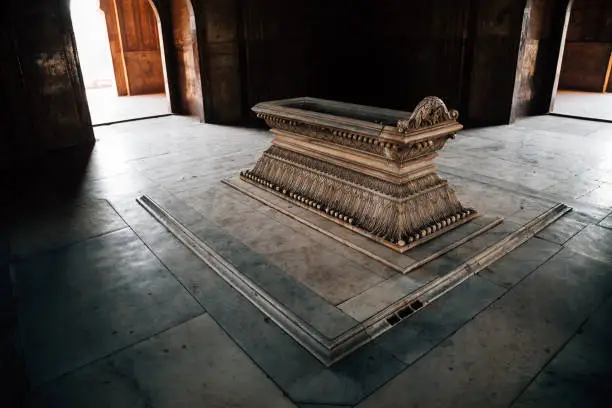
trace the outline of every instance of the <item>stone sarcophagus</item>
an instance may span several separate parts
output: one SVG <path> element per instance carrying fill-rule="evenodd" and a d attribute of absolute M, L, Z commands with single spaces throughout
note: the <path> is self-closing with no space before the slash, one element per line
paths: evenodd
<path fill-rule="evenodd" d="M 241 179 L 255 184 L 385 245 L 401 253 L 479 216 L 473 209 L 463 208 L 450 185 L 435 173 L 436 167 L 433 160 L 449 138 L 463 127 L 457 121 L 458 111 L 449 110 L 438 97 L 427 97 L 418 104 L 412 113 L 305 97 L 260 103 L 252 109 L 269 125 L 275 137 L 270 148 L 265 152 L 252 169 L 241 173 Z"/>

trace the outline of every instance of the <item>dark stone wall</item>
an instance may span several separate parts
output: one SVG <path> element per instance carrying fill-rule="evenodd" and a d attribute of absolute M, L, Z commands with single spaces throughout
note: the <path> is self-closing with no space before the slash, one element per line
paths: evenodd
<path fill-rule="evenodd" d="M 241 59 L 240 46 L 239 0 L 192 0 L 198 35 L 198 47 L 200 58 L 200 68 L 202 79 L 204 110 L 205 120 L 210 123 L 229 124 L 239 123 L 244 120 L 244 103 L 242 95 Z"/>
<path fill-rule="evenodd" d="M 520 43 L 512 110 L 511 115 L 511 120 L 530 115 L 544 114 L 549 111 L 554 91 L 554 85 L 559 56 L 563 41 L 563 33 L 568 11 L 569 1 L 551 0 L 527 0 L 524 16 L 524 22 L 525 28 L 522 33 Z"/>
<path fill-rule="evenodd" d="M 407 2 L 400 0 L 391 0 L 384 3 L 384 8 L 380 2 L 368 1 L 358 24 L 370 24 L 367 43 L 368 44 L 367 69 L 361 77 L 369 80 L 368 94 L 363 98 L 365 102 L 411 111 L 424 96 L 433 95 L 441 97 L 448 105 L 466 112 L 461 103 L 463 89 L 465 85 L 465 72 L 470 5 L 470 0 L 433 0 L 426 2 Z M 353 82 L 354 89 L 359 90 L 358 84 Z M 356 93 L 355 98 L 361 98 Z"/>
<path fill-rule="evenodd" d="M 426 95 L 439 95 L 451 106 L 459 107 L 464 80 L 465 53 L 469 0 L 433 0 L 426 4 L 421 3 L 409 4 L 400 0 L 388 0 L 384 4 L 370 0 L 349 1 L 299 0 L 288 2 L 280 0 L 243 0 L 241 16 L 245 74 L 244 79 L 247 108 L 260 101 L 305 95 L 401 109 L 410 110 Z"/>
<path fill-rule="evenodd" d="M 586 42 L 566 42 L 559 85 L 559 89 L 584 91 L 591 92 L 603 92 L 603 88 L 605 80 L 607 68 L 612 50 L 612 43 Z"/>
<path fill-rule="evenodd" d="M 470 121 L 479 125 L 487 125 L 509 123 L 511 119 L 511 112 L 521 35 L 525 28 L 523 19 L 525 7 L 525 1 L 508 0 L 501 0 L 493 2 L 485 0 L 476 0 L 472 3 L 473 11 L 472 19 L 473 27 L 469 34 L 472 38 L 472 45 L 468 56 L 470 60 L 469 79 L 467 83 L 467 115 Z"/>
<path fill-rule="evenodd" d="M 559 89 L 568 89 L 597 92 L 603 92 L 607 68 L 610 62 L 612 50 L 612 3 L 608 0 L 574 0 L 567 34 L 559 84 Z M 612 90 L 609 82 L 608 91 Z"/>
<path fill-rule="evenodd" d="M 342 33 L 348 24 L 346 20 L 341 18 L 339 10 L 348 5 L 348 1 L 326 2 L 322 0 L 297 0 L 289 2 L 282 0 L 244 0 L 240 11 L 241 35 L 244 59 L 244 74 L 246 103 L 249 107 L 260 101 L 281 98 L 305 95 L 310 95 L 319 97 L 337 95 L 340 87 L 332 82 L 338 63 L 346 64 L 346 61 L 339 61 L 334 52 L 338 43 L 338 33 Z M 347 50 L 337 49 L 340 54 Z"/>
<path fill-rule="evenodd" d="M 1 120 L 0 127 L 0 167 L 5 167 L 40 157 L 51 151 L 80 146 L 92 146 L 94 139 L 80 72 L 67 1 L 22 0 L 2 3 L 0 11 L 0 51 L 2 58 L 0 81 Z"/>
<path fill-rule="evenodd" d="M 607 0 L 573 0 L 571 15 L 566 38 L 566 42 L 612 42 L 612 3 Z"/>
<path fill-rule="evenodd" d="M 203 98 L 200 68 L 200 64 L 195 13 L 190 0 L 171 0 L 171 6 L 173 37 L 173 43 L 175 51 L 175 55 L 177 78 L 176 85 L 180 102 L 180 114 L 194 116 L 201 120 L 205 119 L 204 115 Z"/>
<path fill-rule="evenodd" d="M 439 95 L 448 105 L 459 110 L 464 124 L 502 124 L 524 115 L 547 112 L 546 94 L 551 96 L 563 27 L 563 15 L 559 14 L 563 1 L 547 0 L 501 0 L 493 2 L 486 0 L 434 0 L 416 3 L 399 0 L 388 0 L 383 3 L 372 0 L 340 0 L 329 3 L 321 0 L 284 2 L 279 0 L 241 0 L 241 13 L 244 74 L 241 78 L 244 97 L 243 113 L 248 114 L 249 107 L 260 101 L 306 95 L 411 111 L 424 96 Z"/>

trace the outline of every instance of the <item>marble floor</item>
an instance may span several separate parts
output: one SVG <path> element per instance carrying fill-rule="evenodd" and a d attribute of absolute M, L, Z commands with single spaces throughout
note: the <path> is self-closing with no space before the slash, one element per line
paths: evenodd
<path fill-rule="evenodd" d="M 559 90 L 555 98 L 555 103 L 552 113 L 582 118 L 588 118 L 608 121 L 612 122 L 612 93 L 601 93 Z"/>
<path fill-rule="evenodd" d="M 97 143 L 77 191 L 67 192 L 48 183 L 12 197 L 0 235 L 0 290 L 10 271 L 15 314 L 1 320 L 18 335 L 18 352 L 12 363 L 25 373 L 28 406 L 35 407 L 317 407 L 528 407 L 611 406 L 609 380 L 612 376 L 611 330 L 612 302 L 612 124 L 549 116 L 528 118 L 511 125 L 462 131 L 437 160 L 441 173 L 463 194 L 475 198 L 478 209 L 490 215 L 511 213 L 518 225 L 540 213 L 543 203 L 562 201 L 576 209 L 533 239 L 357 352 L 327 369 L 187 249 L 135 202 L 137 195 L 157 193 L 200 209 L 199 216 L 232 220 L 240 211 L 230 203 L 211 205 L 220 180 L 252 165 L 272 139 L 266 131 L 201 124 L 193 119 L 174 116 L 96 128 Z"/>
<path fill-rule="evenodd" d="M 137 96 L 117 96 L 114 87 L 106 87 L 87 89 L 86 94 L 93 126 L 130 120 L 153 117 L 170 114 L 169 102 L 165 94 L 135 95 Z"/>

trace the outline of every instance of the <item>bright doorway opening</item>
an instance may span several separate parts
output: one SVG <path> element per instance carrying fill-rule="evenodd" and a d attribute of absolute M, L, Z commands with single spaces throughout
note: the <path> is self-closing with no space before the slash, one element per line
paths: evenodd
<path fill-rule="evenodd" d="M 559 115 L 608 121 L 612 121 L 612 3 L 607 0 L 574 0 L 571 8 L 560 72 L 558 89 L 554 102 L 552 113 Z"/>
<path fill-rule="evenodd" d="M 167 84 L 163 62 L 158 16 L 150 0 L 72 0 L 70 9 L 81 69 L 86 90 L 88 104 L 93 125 L 99 125 L 170 114 L 170 104 L 166 94 Z"/>

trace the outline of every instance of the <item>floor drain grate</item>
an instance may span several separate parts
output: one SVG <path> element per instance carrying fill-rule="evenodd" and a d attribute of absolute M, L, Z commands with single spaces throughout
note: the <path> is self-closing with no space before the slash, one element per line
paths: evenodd
<path fill-rule="evenodd" d="M 423 303 L 419 300 L 416 300 L 410 304 L 410 307 L 415 311 L 423 307 Z"/>
<path fill-rule="evenodd" d="M 413 313 L 413 312 L 412 308 L 409 305 L 397 312 L 398 317 L 401 319 L 403 319 Z"/>
<path fill-rule="evenodd" d="M 395 314 L 387 318 L 387 323 L 388 323 L 392 326 L 398 323 L 401 319 Z"/>
<path fill-rule="evenodd" d="M 424 306 L 423 302 L 419 300 L 416 300 L 411 303 L 398 311 L 386 319 L 388 324 L 392 326 L 395 325 L 418 310 Z"/>

